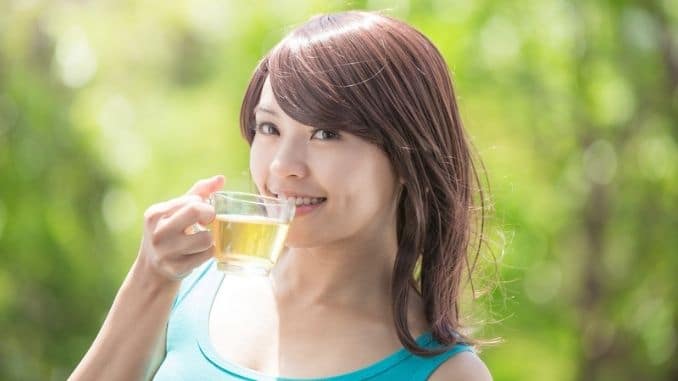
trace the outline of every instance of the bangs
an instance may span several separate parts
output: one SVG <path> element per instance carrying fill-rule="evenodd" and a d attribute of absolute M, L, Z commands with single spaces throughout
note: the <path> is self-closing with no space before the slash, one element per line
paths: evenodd
<path fill-rule="evenodd" d="M 260 64 L 256 71 L 252 84 L 259 83 L 259 88 L 247 95 L 257 98 L 245 101 L 250 104 L 242 110 L 252 113 L 258 101 L 265 78 L 269 78 L 277 102 L 286 114 L 300 123 L 322 129 L 346 131 L 381 147 L 383 140 L 381 129 L 374 125 L 375 115 L 370 115 L 372 109 L 380 109 L 379 104 L 369 105 L 379 102 L 380 95 L 372 94 L 377 86 L 368 82 L 379 80 L 387 63 L 384 54 L 375 54 L 383 49 L 374 38 L 370 38 L 371 30 L 375 25 L 370 19 L 360 18 L 350 20 L 351 14 L 319 16 L 281 41 Z M 251 115 L 244 121 L 251 125 L 255 116 Z"/>

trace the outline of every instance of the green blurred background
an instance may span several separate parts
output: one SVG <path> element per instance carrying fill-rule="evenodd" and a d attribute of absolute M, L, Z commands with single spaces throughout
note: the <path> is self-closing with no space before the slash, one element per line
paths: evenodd
<path fill-rule="evenodd" d="M 487 236 L 498 264 L 502 283 L 484 299 L 486 326 L 477 333 L 484 337 L 501 337 L 504 342 L 481 353 L 497 380 L 678 380 L 677 342 L 678 204 L 678 5 L 672 0 L 623 1 L 499 0 L 302 1 L 298 0 L 242 2 L 234 0 L 58 1 L 0 0 L 0 380 L 65 380 L 92 341 L 138 248 L 143 212 L 150 204 L 183 193 L 196 179 L 220 173 L 227 175 L 229 188 L 248 189 L 247 148 L 237 129 L 239 106 L 247 81 L 259 58 L 292 27 L 316 13 L 354 8 L 384 10 L 415 25 L 437 44 L 452 69 L 466 126 L 488 171 L 493 209 Z"/>

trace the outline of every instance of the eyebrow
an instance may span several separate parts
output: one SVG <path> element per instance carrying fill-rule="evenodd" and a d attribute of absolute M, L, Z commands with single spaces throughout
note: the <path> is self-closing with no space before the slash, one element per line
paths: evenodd
<path fill-rule="evenodd" d="M 273 115 L 277 115 L 277 113 L 273 110 L 264 106 L 257 105 L 254 109 L 254 113 L 261 112 L 267 113 Z"/>

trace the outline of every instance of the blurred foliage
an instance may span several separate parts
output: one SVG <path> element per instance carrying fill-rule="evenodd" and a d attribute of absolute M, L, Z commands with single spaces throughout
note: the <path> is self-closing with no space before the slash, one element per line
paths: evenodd
<path fill-rule="evenodd" d="M 196 179 L 218 173 L 227 175 L 229 188 L 250 189 L 247 171 L 247 147 L 238 134 L 237 120 L 242 93 L 257 60 L 293 26 L 313 14 L 351 8 L 384 9 L 421 29 L 442 50 L 453 72 L 464 120 L 488 172 L 494 209 L 488 236 L 500 266 L 503 285 L 493 293 L 483 336 L 501 336 L 505 343 L 482 352 L 496 380 L 678 380 L 677 348 L 678 190 L 678 6 L 671 0 L 626 1 L 496 0 L 303 1 L 299 0 L 240 2 L 233 0 L 131 1 L 68 1 L 4 0 L 0 2 L 0 332 L 0 380 L 63 380 L 90 344 L 137 249 L 143 210 L 150 204 L 184 192 Z"/>

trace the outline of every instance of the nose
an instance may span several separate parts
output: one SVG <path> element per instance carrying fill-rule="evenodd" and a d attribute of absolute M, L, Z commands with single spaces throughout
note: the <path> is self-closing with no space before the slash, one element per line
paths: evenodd
<path fill-rule="evenodd" d="M 308 168 L 306 160 L 306 148 L 304 144 L 297 144 L 292 141 L 289 141 L 279 144 L 270 164 L 269 169 L 272 174 L 281 178 L 287 178 L 291 177 L 298 178 L 302 178 L 308 176 Z"/>

